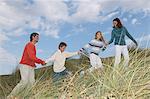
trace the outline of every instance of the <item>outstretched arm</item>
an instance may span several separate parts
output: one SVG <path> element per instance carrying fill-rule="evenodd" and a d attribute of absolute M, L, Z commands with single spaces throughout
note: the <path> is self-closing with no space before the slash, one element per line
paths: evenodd
<path fill-rule="evenodd" d="M 136 45 L 138 45 L 136 41 L 130 34 L 126 28 L 125 29 L 125 30 L 127 37 L 131 39 Z"/>
<path fill-rule="evenodd" d="M 87 53 L 88 53 L 88 51 L 91 46 L 90 44 L 93 42 L 91 40 L 89 43 L 83 46 L 80 50 L 80 52 Z"/>
<path fill-rule="evenodd" d="M 55 61 L 55 59 L 56 53 L 54 53 L 50 58 L 46 59 L 45 63 L 46 62 L 47 63 Z"/>
<path fill-rule="evenodd" d="M 110 44 L 114 41 L 115 36 L 113 30 L 111 34 L 111 40 L 107 43 Z"/>
<path fill-rule="evenodd" d="M 64 52 L 66 58 L 68 58 L 74 56 L 78 54 L 78 52 Z"/>

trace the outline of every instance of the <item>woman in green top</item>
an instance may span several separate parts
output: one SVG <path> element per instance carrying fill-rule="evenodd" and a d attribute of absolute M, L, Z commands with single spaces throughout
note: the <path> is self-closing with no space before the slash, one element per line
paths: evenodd
<path fill-rule="evenodd" d="M 124 65 L 127 66 L 129 61 L 129 56 L 127 46 L 125 40 L 125 36 L 126 36 L 132 40 L 136 45 L 136 46 L 138 45 L 135 39 L 130 35 L 128 31 L 122 24 L 119 18 L 115 18 L 113 21 L 113 28 L 111 36 L 111 40 L 107 43 L 110 44 L 114 41 L 115 49 L 116 47 L 115 56 L 115 61 L 114 66 L 116 66 L 120 63 L 121 55 L 122 53 L 124 57 Z"/>

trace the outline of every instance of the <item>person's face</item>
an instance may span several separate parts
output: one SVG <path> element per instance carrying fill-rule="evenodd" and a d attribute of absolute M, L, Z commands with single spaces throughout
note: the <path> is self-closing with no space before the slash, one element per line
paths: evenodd
<path fill-rule="evenodd" d="M 63 52 L 65 51 L 66 47 L 67 46 L 62 46 L 61 48 L 60 46 L 60 51 Z"/>
<path fill-rule="evenodd" d="M 117 27 L 118 22 L 117 21 L 113 21 L 113 26 L 116 27 Z"/>
<path fill-rule="evenodd" d="M 33 36 L 33 41 L 38 42 L 39 40 L 39 35 L 34 36 L 36 37 Z"/>
<path fill-rule="evenodd" d="M 101 33 L 98 32 L 96 36 L 97 39 L 100 39 L 101 37 Z"/>

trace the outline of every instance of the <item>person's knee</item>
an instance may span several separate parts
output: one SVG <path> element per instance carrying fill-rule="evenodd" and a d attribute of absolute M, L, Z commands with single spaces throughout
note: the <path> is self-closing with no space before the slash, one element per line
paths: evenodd
<path fill-rule="evenodd" d="M 18 83 L 23 84 L 27 84 L 28 82 L 28 80 L 22 80 Z"/>
<path fill-rule="evenodd" d="M 129 61 L 129 56 L 124 57 L 125 59 L 125 61 Z"/>
<path fill-rule="evenodd" d="M 34 78 L 33 80 L 30 80 L 29 82 L 32 86 L 35 82 Z"/>
<path fill-rule="evenodd" d="M 92 67 L 96 67 L 97 64 L 95 63 L 91 63 Z"/>
<path fill-rule="evenodd" d="M 115 62 L 115 64 L 119 64 L 120 63 L 120 59 L 116 59 Z"/>

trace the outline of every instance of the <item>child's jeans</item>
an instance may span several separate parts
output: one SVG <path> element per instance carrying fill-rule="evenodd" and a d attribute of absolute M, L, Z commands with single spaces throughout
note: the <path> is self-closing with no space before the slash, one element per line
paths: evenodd
<path fill-rule="evenodd" d="M 64 71 L 60 72 L 54 72 L 53 77 L 52 77 L 54 82 L 64 78 L 69 75 L 70 75 L 70 73 L 66 68 Z"/>

